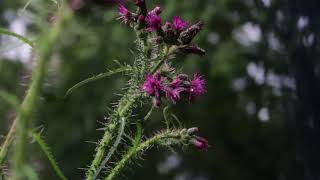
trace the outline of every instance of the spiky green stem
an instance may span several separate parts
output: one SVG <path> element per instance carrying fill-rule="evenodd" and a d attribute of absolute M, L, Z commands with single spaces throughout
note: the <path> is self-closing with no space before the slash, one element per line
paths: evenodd
<path fill-rule="evenodd" d="M 153 146 L 162 144 L 163 140 L 170 139 L 181 139 L 181 131 L 166 131 L 168 132 L 161 133 L 149 139 L 142 143 L 136 145 L 129 149 L 128 151 L 116 165 L 111 171 L 109 175 L 104 179 L 107 180 L 112 180 L 117 177 L 124 168 L 129 164 L 132 159 L 140 155 L 145 151 Z"/>
<path fill-rule="evenodd" d="M 46 33 L 40 38 L 38 46 L 38 63 L 35 69 L 32 74 L 31 84 L 21 105 L 20 110 L 17 116 L 16 146 L 14 156 L 14 160 L 13 179 L 17 180 L 24 179 L 23 175 L 22 170 L 25 166 L 25 161 L 26 145 L 28 134 L 28 128 L 37 100 L 44 78 L 46 66 L 47 65 L 52 54 L 52 48 L 58 39 L 59 35 L 62 31 L 63 26 L 71 16 L 71 11 L 64 9 L 60 11 L 61 13 L 57 21 L 53 26 L 50 31 Z"/>

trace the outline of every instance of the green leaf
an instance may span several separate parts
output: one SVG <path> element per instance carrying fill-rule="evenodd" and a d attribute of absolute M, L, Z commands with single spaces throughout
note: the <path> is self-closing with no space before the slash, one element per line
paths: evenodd
<path fill-rule="evenodd" d="M 126 67 L 122 67 L 114 70 L 111 70 L 107 72 L 98 74 L 98 75 L 88 78 L 76 84 L 72 87 L 66 92 L 65 97 L 69 96 L 74 91 L 79 88 L 87 84 L 110 76 L 118 73 L 130 71 L 132 69 L 127 67 Z"/>
<path fill-rule="evenodd" d="M 0 34 L 2 34 L 14 37 L 31 46 L 32 48 L 34 45 L 34 43 L 30 40 L 25 37 L 22 36 L 18 34 L 3 28 L 0 28 Z"/>
<path fill-rule="evenodd" d="M 32 131 L 31 134 L 32 137 L 35 141 L 39 145 L 41 149 L 48 159 L 52 167 L 61 180 L 67 180 L 66 176 L 63 173 L 53 155 L 50 148 L 49 147 L 45 142 L 42 137 L 41 135 L 41 131 L 40 133 L 36 133 L 35 131 Z"/>

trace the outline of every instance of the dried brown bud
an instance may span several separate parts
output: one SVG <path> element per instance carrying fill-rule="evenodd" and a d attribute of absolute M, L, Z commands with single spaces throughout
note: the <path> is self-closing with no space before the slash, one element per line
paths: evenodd
<path fill-rule="evenodd" d="M 195 54 L 200 56 L 204 56 L 206 52 L 205 50 L 201 48 L 196 45 L 190 44 L 192 45 L 184 45 L 179 47 L 179 49 L 182 53 L 189 54 Z"/>
<path fill-rule="evenodd" d="M 179 38 L 182 43 L 182 44 L 186 45 L 184 44 L 189 44 L 200 31 L 201 31 L 203 24 L 202 22 L 199 22 L 195 24 L 189 27 L 189 28 L 182 32 L 181 33 Z"/>

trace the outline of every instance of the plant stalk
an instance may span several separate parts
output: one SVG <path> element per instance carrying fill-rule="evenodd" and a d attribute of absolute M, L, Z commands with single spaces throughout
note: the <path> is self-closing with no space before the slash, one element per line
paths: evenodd
<path fill-rule="evenodd" d="M 62 31 L 62 27 L 66 24 L 67 20 L 71 18 L 71 13 L 68 9 L 64 9 L 58 12 L 61 13 L 57 21 L 53 26 L 49 32 L 45 33 L 40 37 L 38 46 L 38 63 L 35 69 L 32 74 L 31 84 L 21 105 L 20 110 L 18 114 L 16 119 L 17 123 L 16 132 L 16 146 L 14 154 L 14 158 L 13 179 L 18 180 L 23 179 L 23 169 L 25 168 L 26 146 L 28 134 L 28 128 L 31 122 L 32 117 L 35 106 L 36 106 L 37 98 L 40 92 L 41 87 L 43 83 L 45 74 L 46 67 L 49 61 L 52 54 L 52 50 L 59 36 Z"/>

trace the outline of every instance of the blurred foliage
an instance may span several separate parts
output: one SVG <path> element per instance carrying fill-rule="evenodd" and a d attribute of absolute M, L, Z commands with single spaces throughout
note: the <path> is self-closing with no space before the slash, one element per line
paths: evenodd
<path fill-rule="evenodd" d="M 318 40 L 319 15 L 313 13 L 312 3 L 318 4 L 314 1 L 308 0 L 303 7 L 299 3 L 271 0 L 256 1 L 250 0 L 239 1 L 235 0 L 156 0 L 149 3 L 150 7 L 160 3 L 163 8 L 163 19 L 172 19 L 176 14 L 193 23 L 199 20 L 205 22 L 204 30 L 196 41 L 208 52 L 204 58 L 193 56 L 182 56 L 178 58 L 176 63 L 182 63 L 187 72 L 203 72 L 207 78 L 208 92 L 193 105 L 181 103 L 174 107 L 174 111 L 186 126 L 198 126 L 201 130 L 201 134 L 209 140 L 211 147 L 208 152 L 187 151 L 178 155 L 179 165 L 165 171 L 159 170 L 160 165 L 168 161 L 170 166 L 173 152 L 163 152 L 156 149 L 146 154 L 145 161 L 137 162 L 142 168 L 133 167 L 129 174 L 130 179 L 148 180 L 173 179 L 177 180 L 210 179 L 232 180 L 281 179 L 302 179 L 313 175 L 312 169 L 303 158 L 308 149 L 301 154 L 299 149 L 304 130 L 300 131 L 297 118 L 305 119 L 307 115 L 299 116 L 299 111 L 304 111 L 304 96 L 300 95 L 308 92 L 308 84 L 299 84 L 299 64 L 294 64 L 296 47 L 302 47 L 302 62 L 311 63 L 314 78 L 319 82 L 319 63 L 317 59 L 319 51 Z M 92 83 L 75 91 L 69 98 L 63 99 L 65 92 L 74 84 L 84 79 L 103 72 L 115 66 L 114 60 L 130 63 L 133 57 L 131 52 L 135 35 L 124 25 L 115 20 L 117 15 L 116 7 L 110 3 L 103 4 L 88 0 L 82 9 L 75 11 L 75 17 L 70 26 L 64 33 L 55 52 L 53 61 L 48 69 L 49 74 L 42 92 L 41 105 L 35 112 L 38 126 L 43 126 L 46 139 L 63 170 L 70 179 L 82 179 L 85 171 L 78 168 L 86 168 L 92 158 L 95 146 L 86 141 L 97 141 L 102 136 L 102 132 L 97 131 L 107 114 L 107 107 L 117 99 L 116 92 L 123 87 L 126 80 L 116 76 Z M 35 59 L 23 63 L 16 59 L 6 58 L 0 54 L 0 88 L 22 98 L 30 73 L 30 65 Z M 7 27 L 18 15 L 26 2 L 4 0 L 0 2 L 0 27 Z M 30 159 L 41 174 L 41 179 L 57 179 L 50 167 L 37 148 L 29 149 L 35 152 Z M 0 101 L 0 134 L 4 135 L 13 117 L 11 107 Z M 150 136 L 160 123 L 161 113 L 159 109 L 148 124 Z M 39 19 L 45 21 L 50 18 L 50 7 L 46 12 L 35 14 L 32 20 Z M 28 34 L 35 35 L 40 23 L 32 21 L 28 26 Z M 307 75 L 302 81 L 306 83 L 313 77 Z M 4 39 L 0 39 L 1 48 L 5 45 Z M 307 102 L 309 106 L 315 108 L 315 104 Z M 299 23 L 306 26 L 298 29 Z M 308 112 L 318 114 L 312 110 Z M 319 123 L 315 121 L 317 129 Z M 320 116 L 315 116 L 317 121 Z"/>

